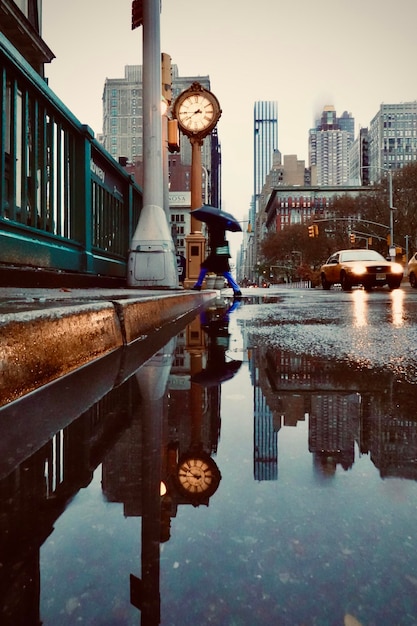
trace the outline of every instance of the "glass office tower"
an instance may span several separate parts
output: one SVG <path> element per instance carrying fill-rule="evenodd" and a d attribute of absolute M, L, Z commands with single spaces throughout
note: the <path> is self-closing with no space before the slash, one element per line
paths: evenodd
<path fill-rule="evenodd" d="M 274 151 L 278 150 L 278 103 L 275 101 L 257 101 L 254 105 L 254 192 L 253 213 L 257 212 L 259 196 L 267 176 L 272 168 Z M 251 220 L 254 224 L 254 214 Z"/>

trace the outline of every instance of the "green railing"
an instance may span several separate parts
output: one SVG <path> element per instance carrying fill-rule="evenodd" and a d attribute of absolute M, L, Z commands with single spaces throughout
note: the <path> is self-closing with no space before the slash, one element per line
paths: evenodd
<path fill-rule="evenodd" d="M 129 245 L 138 221 L 142 203 L 142 190 L 123 169 L 102 147 L 94 138 L 92 130 L 78 121 L 5 37 L 0 32 L 0 89 L 2 104 L 0 130 L 0 266 L 32 267 L 113 277 L 125 277 Z"/>

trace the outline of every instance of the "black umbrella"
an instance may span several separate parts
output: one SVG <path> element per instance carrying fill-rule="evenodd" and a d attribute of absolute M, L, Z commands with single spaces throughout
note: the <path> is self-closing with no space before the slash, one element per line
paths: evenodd
<path fill-rule="evenodd" d="M 233 360 L 219 365 L 216 367 L 207 367 L 191 377 L 191 382 L 197 383 L 204 387 L 209 387 L 216 386 L 234 377 L 234 376 L 241 367 L 242 361 Z"/>
<path fill-rule="evenodd" d="M 207 223 L 207 225 L 219 226 L 229 231 L 236 232 L 242 231 L 241 225 L 234 216 L 216 207 L 208 205 L 203 205 L 202 207 L 192 210 L 190 214 L 200 221 Z"/>

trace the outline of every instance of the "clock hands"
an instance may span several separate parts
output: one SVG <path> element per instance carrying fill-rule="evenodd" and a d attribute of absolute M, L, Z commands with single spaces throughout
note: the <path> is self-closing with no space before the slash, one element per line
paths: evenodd
<path fill-rule="evenodd" d="M 198 109 L 186 117 L 183 118 L 183 121 L 186 121 L 190 119 L 195 115 L 197 114 L 201 114 L 202 113 L 201 109 Z"/>

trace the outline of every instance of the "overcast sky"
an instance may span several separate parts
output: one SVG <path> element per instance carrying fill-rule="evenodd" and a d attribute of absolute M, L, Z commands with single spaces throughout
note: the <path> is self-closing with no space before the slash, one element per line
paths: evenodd
<path fill-rule="evenodd" d="M 222 115 L 217 127 L 222 150 L 223 208 L 242 220 L 248 211 L 253 190 L 253 107 L 256 100 L 276 100 L 278 104 L 278 146 L 282 154 L 296 154 L 308 164 L 308 131 L 325 105 L 334 105 L 339 116 L 346 110 L 355 117 L 356 129 L 367 126 L 382 104 L 417 100 L 416 62 L 417 58 L 417 0 L 260 0 L 240 2 L 236 0 L 162 0 L 161 25 L 161 50 L 170 54 L 181 75 L 210 75 L 212 90 L 221 102 Z M 142 64 L 142 28 L 131 31 L 131 0 L 43 0 L 43 38 L 57 57 L 46 69 L 49 85 L 81 122 L 92 127 L 96 134 L 102 132 L 102 96 L 105 78 L 124 77 L 124 65 Z"/>

